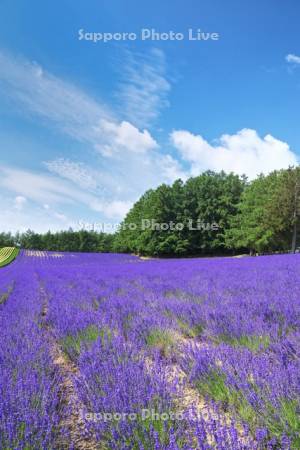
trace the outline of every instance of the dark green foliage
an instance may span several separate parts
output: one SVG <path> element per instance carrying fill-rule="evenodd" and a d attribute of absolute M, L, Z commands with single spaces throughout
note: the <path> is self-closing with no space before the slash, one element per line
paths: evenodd
<path fill-rule="evenodd" d="M 112 247 L 113 235 L 104 233 L 98 233 L 94 231 L 88 231 L 86 230 L 74 231 L 71 229 L 54 233 L 49 231 L 45 234 L 39 234 L 29 230 L 21 234 L 17 233 L 14 238 L 10 235 L 0 234 L 0 243 L 3 242 L 2 247 L 11 245 L 20 247 L 24 249 L 56 251 L 85 252 L 110 252 Z"/>
<path fill-rule="evenodd" d="M 232 216 L 236 214 L 237 209 L 245 183 L 245 179 L 233 174 L 227 175 L 223 172 L 219 173 L 208 171 L 197 177 L 191 178 L 184 184 L 181 180 L 177 180 L 172 186 L 162 185 L 155 190 L 148 190 L 133 207 L 124 220 L 114 242 L 114 248 L 118 251 L 127 251 L 147 255 L 156 255 L 175 256 L 205 254 L 220 254 L 228 252 L 225 246 L 225 232 L 229 225 Z M 169 224 L 168 229 L 146 228 L 143 224 L 148 220 L 152 220 L 158 224 Z M 178 230 L 176 224 L 182 224 Z"/>
<path fill-rule="evenodd" d="M 300 167 L 285 170 L 275 171 L 267 176 L 261 175 L 246 187 L 242 195 L 238 210 L 238 214 L 232 217 L 230 226 L 225 235 L 225 241 L 228 248 L 246 248 L 253 252 L 271 252 L 275 250 L 285 250 L 290 249 L 291 244 L 292 230 L 294 222 L 295 196 L 296 185 L 297 181 L 300 189 Z M 300 214 L 300 203 L 297 210 Z"/>
<path fill-rule="evenodd" d="M 3 232 L 1 233 L 0 234 L 0 248 L 5 247 L 14 247 L 15 245 L 15 238 L 11 233 L 7 233 Z"/>
<path fill-rule="evenodd" d="M 197 177 L 191 178 L 185 183 L 178 179 L 172 186 L 162 185 L 155 190 L 148 190 L 133 207 L 122 223 L 120 231 L 116 234 L 113 247 L 115 251 L 131 252 L 143 255 L 156 256 L 220 255 L 238 253 L 261 253 L 290 250 L 291 245 L 292 231 L 295 220 L 294 213 L 296 204 L 300 216 L 300 167 L 271 172 L 268 176 L 261 175 L 252 182 L 247 182 L 246 178 L 232 174 L 205 172 Z M 143 227 L 143 221 L 152 220 L 158 224 L 169 224 L 167 229 Z M 170 224 L 182 224 L 182 229 L 171 228 Z M 298 186 L 298 199 L 294 197 Z"/>

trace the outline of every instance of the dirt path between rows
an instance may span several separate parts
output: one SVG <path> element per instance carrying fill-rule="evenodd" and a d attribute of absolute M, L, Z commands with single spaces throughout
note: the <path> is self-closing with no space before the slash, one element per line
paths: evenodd
<path fill-rule="evenodd" d="M 177 405 L 180 411 L 191 411 L 192 416 L 196 413 L 197 416 L 199 413 L 203 420 L 207 423 L 212 419 L 219 421 L 223 425 L 230 426 L 232 422 L 232 416 L 227 412 L 221 410 L 223 409 L 218 409 L 218 411 L 210 405 L 208 401 L 200 394 L 198 390 L 187 381 L 185 372 L 182 369 L 179 364 L 173 364 L 167 368 L 170 381 L 174 380 L 174 378 L 181 380 L 182 385 L 182 389 L 177 401 Z M 177 339 L 181 350 L 181 354 L 185 354 L 188 350 L 191 344 L 196 348 L 209 348 L 207 343 L 201 342 L 194 338 L 186 338 L 180 335 L 177 335 Z M 245 434 L 245 431 L 242 425 L 237 422 L 235 424 L 237 432 L 241 441 L 248 445 L 248 438 Z M 209 445 L 213 446 L 215 445 L 215 441 L 212 435 L 208 432 L 207 439 Z"/>
<path fill-rule="evenodd" d="M 106 450 L 106 447 L 99 443 L 94 435 L 87 429 L 83 419 L 80 414 L 80 411 L 85 409 L 83 404 L 78 397 L 73 379 L 80 376 L 80 375 L 77 367 L 66 357 L 57 341 L 56 341 L 51 327 L 47 320 L 49 300 L 44 287 L 40 282 L 40 290 L 43 304 L 41 317 L 42 325 L 48 340 L 51 346 L 51 354 L 54 366 L 56 366 L 61 376 L 60 388 L 59 390 L 62 415 L 59 427 L 60 433 L 55 444 L 55 450 Z"/>

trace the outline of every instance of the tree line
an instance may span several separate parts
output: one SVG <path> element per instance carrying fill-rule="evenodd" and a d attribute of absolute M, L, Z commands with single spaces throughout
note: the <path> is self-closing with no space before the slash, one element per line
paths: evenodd
<path fill-rule="evenodd" d="M 29 230 L 20 234 L 0 233 L 0 246 L 16 246 L 27 249 L 62 251 L 101 252 L 127 252 L 143 255 L 158 256 L 222 255 L 238 253 L 262 253 L 278 251 L 286 251 L 291 248 L 292 234 L 298 220 L 297 216 L 300 211 L 300 167 L 293 167 L 273 172 L 268 175 L 260 175 L 250 183 L 245 176 L 207 171 L 196 177 L 192 177 L 185 182 L 178 180 L 171 185 L 163 184 L 156 188 L 148 190 L 133 206 L 121 224 L 119 230 L 114 234 L 83 230 L 78 231 L 70 230 L 51 233 L 39 234 Z"/>
<path fill-rule="evenodd" d="M 112 251 L 112 244 L 114 237 L 113 235 L 105 233 L 98 233 L 94 231 L 83 230 L 75 231 L 71 229 L 65 231 L 53 232 L 55 233 L 49 231 L 43 235 L 30 230 L 23 233 L 17 233 L 13 235 L 10 233 L 0 233 L 0 247 L 10 246 L 14 246 L 26 249 L 39 250 L 58 251 L 81 252 L 108 252 Z"/>
<path fill-rule="evenodd" d="M 114 249 L 118 251 L 160 256 L 211 255 L 217 255 L 250 252 L 251 253 L 264 253 L 278 251 L 288 251 L 291 247 L 292 234 L 300 207 L 300 167 L 292 167 L 285 170 L 275 171 L 266 176 L 260 175 L 250 183 L 245 176 L 207 171 L 199 176 L 188 179 L 184 184 L 180 179 L 170 186 L 163 184 L 156 189 L 147 191 L 138 201 L 127 215 L 114 239 Z M 160 230 L 142 227 L 142 221 L 151 218 L 160 223 L 176 222 L 182 224 L 178 229 Z M 203 228 L 189 227 L 190 223 L 197 224 L 199 220 L 203 224 Z M 218 224 L 213 228 L 211 224 Z M 131 223 L 137 224 L 134 228 Z"/>

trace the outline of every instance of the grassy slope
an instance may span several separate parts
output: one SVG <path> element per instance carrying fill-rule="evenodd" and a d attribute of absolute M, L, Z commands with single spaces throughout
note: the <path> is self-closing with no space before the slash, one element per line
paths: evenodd
<path fill-rule="evenodd" d="M 15 248 L 11 254 L 10 253 L 9 257 L 4 260 L 0 262 L 0 267 L 3 267 L 11 263 L 18 255 L 20 250 L 16 248 Z"/>

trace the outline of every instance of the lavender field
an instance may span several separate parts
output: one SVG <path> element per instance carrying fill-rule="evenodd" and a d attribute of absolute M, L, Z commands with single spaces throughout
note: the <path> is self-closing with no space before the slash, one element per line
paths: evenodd
<path fill-rule="evenodd" d="M 300 255 L 290 255 L 235 258 L 144 260 L 129 255 L 64 253 L 22 251 L 14 263 L 0 270 L 0 449 L 156 449 L 300 449 Z"/>

